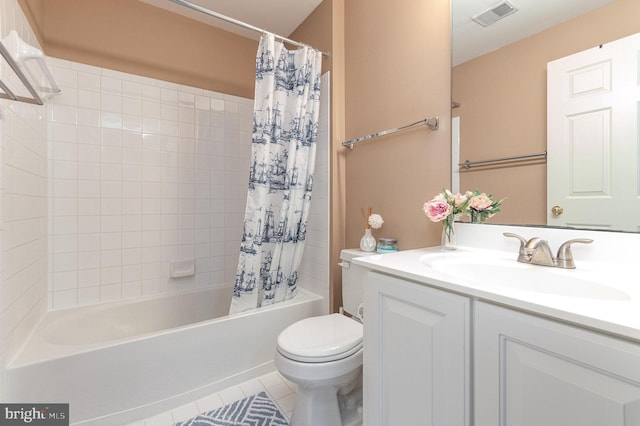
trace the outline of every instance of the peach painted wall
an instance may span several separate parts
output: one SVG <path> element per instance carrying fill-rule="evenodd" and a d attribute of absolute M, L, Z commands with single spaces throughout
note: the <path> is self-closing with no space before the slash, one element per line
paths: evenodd
<path fill-rule="evenodd" d="M 546 150 L 546 63 L 551 61 L 640 31 L 640 2 L 636 0 L 618 0 L 599 9 L 503 48 L 457 66 L 453 71 L 453 100 L 460 103 L 460 107 L 453 110 L 453 116 L 461 116 L 461 160 L 480 160 L 540 152 Z M 461 174 L 461 189 L 478 189 L 492 193 L 497 197 L 508 197 L 502 208 L 502 212 L 491 221 L 502 223 L 525 224 L 546 224 L 546 164 L 541 160 L 514 167 L 480 167 Z"/>
<path fill-rule="evenodd" d="M 257 41 L 231 33 L 135 0 L 57 0 L 53 1 L 35 0 L 20 0 L 20 4 L 28 17 L 47 55 L 129 73 L 249 98 L 253 98 L 255 71 L 255 56 Z"/>
<path fill-rule="evenodd" d="M 346 4 L 345 24 L 346 104 L 345 120 L 347 140 L 376 132 L 405 125 L 428 117 L 439 116 L 441 125 L 439 131 L 430 131 L 426 126 L 360 143 L 351 151 L 344 148 L 341 154 L 345 156 L 346 230 L 346 247 L 357 247 L 364 232 L 360 209 L 372 205 L 374 212 L 382 215 L 385 221 L 382 228 L 373 232 L 375 237 L 397 237 L 401 250 L 439 244 L 442 225 L 428 222 L 421 209 L 423 204 L 442 188 L 450 186 L 450 4 L 449 0 L 413 0 L 398 2 L 383 0 L 349 0 Z"/>

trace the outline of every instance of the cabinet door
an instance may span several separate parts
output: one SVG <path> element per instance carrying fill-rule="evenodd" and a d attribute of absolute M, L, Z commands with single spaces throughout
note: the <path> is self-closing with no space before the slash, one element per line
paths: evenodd
<path fill-rule="evenodd" d="M 364 315 L 364 424 L 368 426 L 430 426 L 461 426 L 469 424 L 470 415 L 469 404 L 470 337 L 469 299 L 464 297 L 374 272 L 369 272 L 366 285 Z"/>
<path fill-rule="evenodd" d="M 475 305 L 474 369 L 475 426 L 542 426 L 547 425 L 570 426 L 640 426 L 640 345 L 553 321 L 480 302 Z"/>

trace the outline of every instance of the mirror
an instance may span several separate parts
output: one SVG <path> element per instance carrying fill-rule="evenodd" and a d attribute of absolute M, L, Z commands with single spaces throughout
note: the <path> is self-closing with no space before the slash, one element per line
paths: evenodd
<path fill-rule="evenodd" d="M 452 0 L 452 67 L 452 118 L 459 120 L 459 162 L 490 160 L 543 153 L 547 150 L 546 81 L 546 67 L 548 62 L 640 32 L 640 3 L 636 0 L 507 0 L 517 11 L 509 14 L 509 6 L 492 0 Z M 543 156 L 473 166 L 469 169 L 454 167 L 454 183 L 458 178 L 460 190 L 479 190 L 492 193 L 496 198 L 507 197 L 501 213 L 490 219 L 490 223 L 533 225 L 547 225 L 547 165 Z M 506 12 L 505 17 L 484 28 L 472 20 L 472 16 L 493 8 L 495 16 Z M 454 153 L 456 131 L 454 126 Z M 490 14 L 489 21 L 497 17 Z"/>

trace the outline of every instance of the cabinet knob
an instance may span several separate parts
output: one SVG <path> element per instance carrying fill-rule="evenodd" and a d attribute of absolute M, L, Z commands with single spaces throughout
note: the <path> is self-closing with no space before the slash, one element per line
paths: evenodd
<path fill-rule="evenodd" d="M 554 216 L 559 216 L 563 214 L 563 208 L 560 206 L 556 205 L 551 208 L 551 211 Z"/>

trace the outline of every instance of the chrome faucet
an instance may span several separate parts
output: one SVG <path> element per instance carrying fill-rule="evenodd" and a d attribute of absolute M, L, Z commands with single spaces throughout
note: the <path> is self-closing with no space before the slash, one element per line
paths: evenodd
<path fill-rule="evenodd" d="M 575 269 L 575 265 L 571 249 L 572 243 L 580 243 L 589 244 L 594 240 L 582 238 L 569 240 L 563 243 L 559 248 L 556 257 L 553 256 L 547 241 L 537 237 L 532 238 L 528 241 L 521 236 L 513 233 L 503 233 L 503 236 L 517 238 L 520 242 L 519 254 L 517 261 L 530 264 L 571 269 Z"/>

